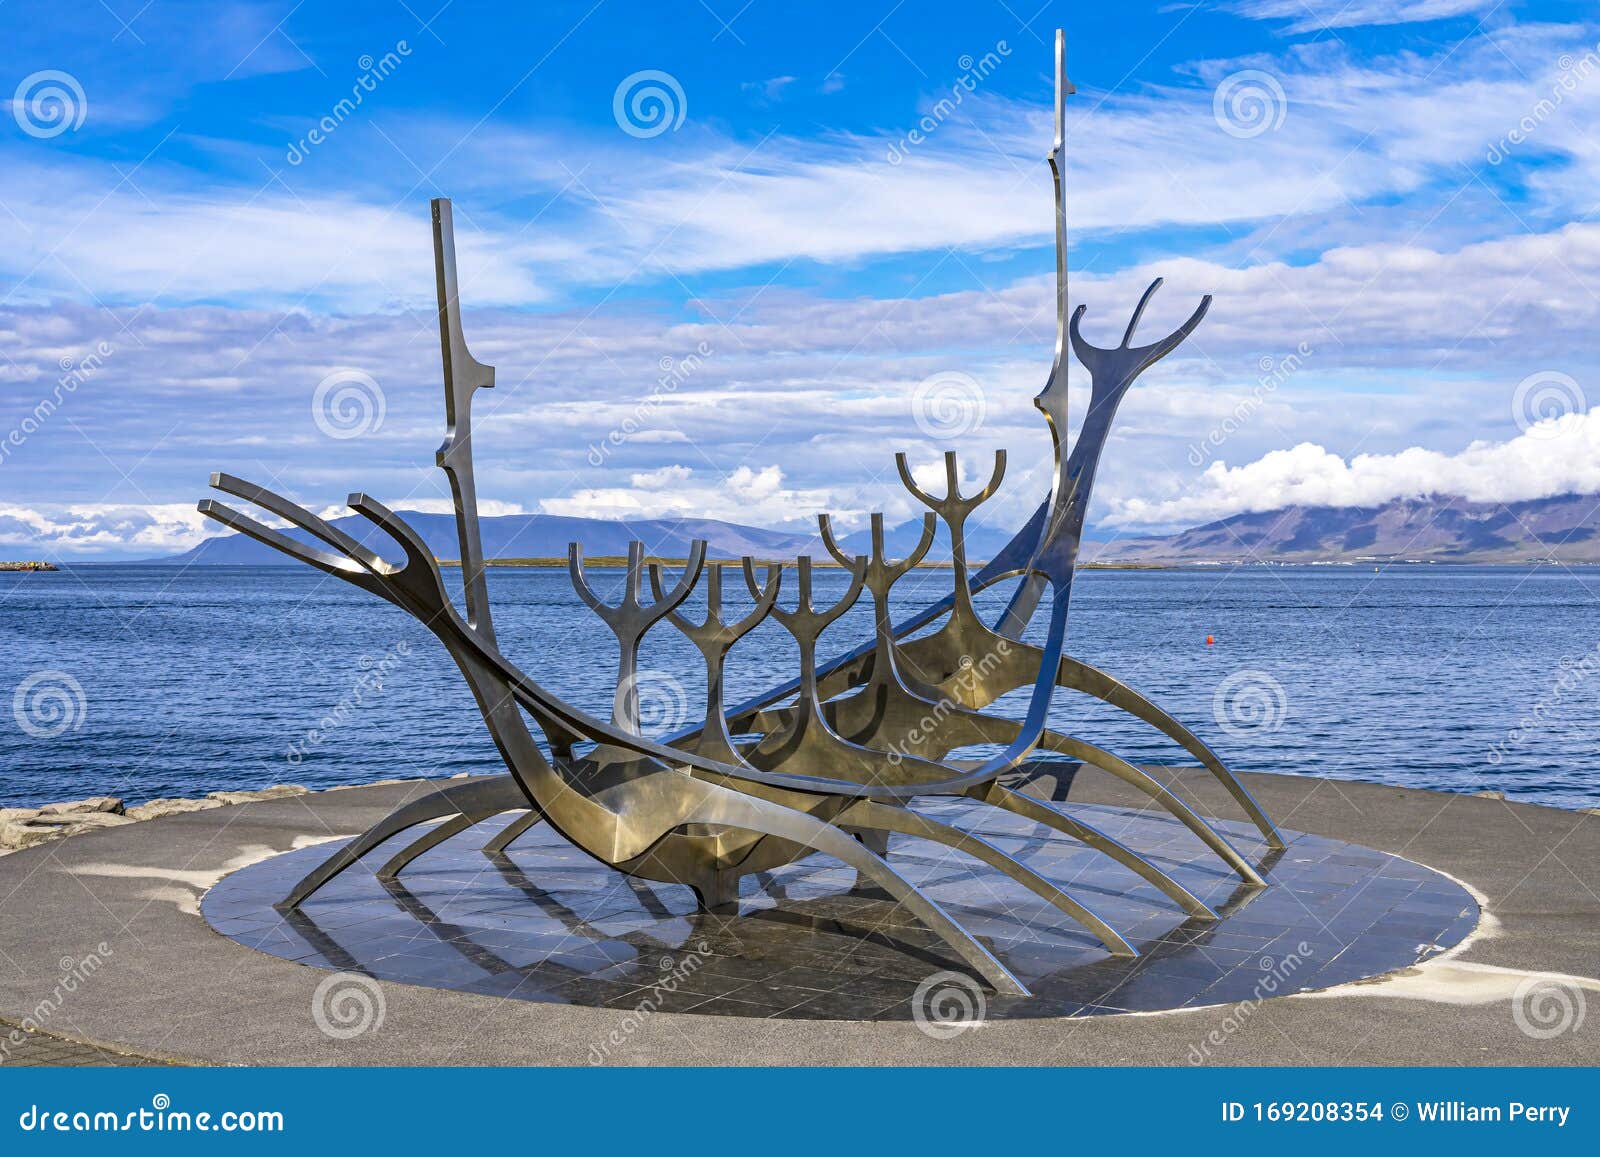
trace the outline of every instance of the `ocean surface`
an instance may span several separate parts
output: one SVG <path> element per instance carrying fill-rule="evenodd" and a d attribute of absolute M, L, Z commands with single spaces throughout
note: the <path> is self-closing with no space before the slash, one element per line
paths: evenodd
<path fill-rule="evenodd" d="M 1068 648 L 1162 703 L 1238 769 L 1361 780 L 1461 792 L 1501 790 L 1516 800 L 1566 807 L 1600 806 L 1600 568 L 1409 566 L 1084 572 L 1075 589 Z M 384 778 L 501 770 L 465 685 L 435 640 L 405 613 L 331 578 L 297 567 L 194 567 L 76 566 L 57 573 L 0 574 L 0 804 L 25 805 L 106 793 L 137 801 L 288 782 L 320 787 Z M 501 648 L 538 681 L 597 714 L 610 710 L 616 650 L 602 624 L 579 602 L 562 570 L 500 568 L 490 576 Z M 665 622 L 648 637 L 643 658 L 648 729 L 658 734 L 701 715 L 703 680 L 698 654 Z M 1052 724 L 1138 762 L 1191 762 L 1157 732 L 1080 695 L 1059 692 Z M 794 649 L 770 622 L 737 645 L 730 662 L 730 702 L 791 675 Z M 907 612 L 947 592 L 951 572 L 926 569 L 896 587 L 897 603 Z M 824 635 L 824 655 L 844 649 L 867 634 L 871 613 L 863 601 Z M 844 586 L 839 571 L 819 571 L 817 601 L 824 604 Z M 616 597 L 622 574 L 595 571 L 596 586 Z M 1026 694 L 1012 694 L 995 708 L 1019 714 Z M 989 593 L 980 604 L 998 612 L 1005 594 Z"/>

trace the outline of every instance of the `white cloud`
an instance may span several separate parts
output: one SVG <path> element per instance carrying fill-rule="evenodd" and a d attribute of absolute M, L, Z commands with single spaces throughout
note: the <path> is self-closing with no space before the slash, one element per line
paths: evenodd
<path fill-rule="evenodd" d="M 561 516 L 619 519 L 675 517 L 701 517 L 766 528 L 813 526 L 818 512 L 837 511 L 848 527 L 860 518 L 860 511 L 838 510 L 836 491 L 828 488 L 797 489 L 784 486 L 783 471 L 774 464 L 756 469 L 742 465 L 727 475 L 709 480 L 682 466 L 669 466 L 651 475 L 633 475 L 630 488 L 584 488 L 568 496 L 541 501 L 541 512 Z"/>
<path fill-rule="evenodd" d="M 1290 505 L 1372 507 L 1394 499 L 1442 495 L 1460 496 L 1472 501 L 1506 503 L 1569 494 L 1600 493 L 1600 414 L 1575 413 L 1546 419 L 1513 440 L 1497 443 L 1475 443 L 1452 455 L 1413 447 L 1395 454 L 1361 454 L 1347 460 L 1311 442 L 1268 453 L 1254 461 L 1234 468 L 1221 461 L 1213 463 L 1183 496 L 1160 501 L 1129 498 L 1114 503 L 1107 524 L 1124 527 L 1146 525 L 1196 525 L 1244 512 L 1273 510 Z"/>
<path fill-rule="evenodd" d="M 1480 12 L 1488 13 L 1501 6 L 1504 0 L 1234 0 L 1227 8 L 1236 14 L 1258 20 L 1288 20 L 1292 22 L 1286 30 L 1295 33 L 1373 25 L 1391 25 L 1427 22 Z"/>
<path fill-rule="evenodd" d="M 84 504 L 35 507 L 0 504 L 0 545 L 52 558 L 87 556 L 109 552 L 124 556 L 160 557 L 186 550 L 219 530 L 216 526 L 189 504 Z"/>
<path fill-rule="evenodd" d="M 982 251 L 1049 243 L 1049 176 L 1038 157 L 1051 132 L 1044 86 L 1025 104 L 980 91 L 898 166 L 886 158 L 904 129 L 807 139 L 778 134 L 755 144 L 702 129 L 666 141 L 649 167 L 613 142 L 535 130 L 487 127 L 466 140 L 436 180 L 455 189 L 464 293 L 477 304 L 527 304 L 620 283 L 797 260 L 844 262 L 911 252 Z M 1482 167 L 1486 152 L 1552 91 L 1562 53 L 1581 54 L 1594 38 L 1573 26 L 1512 27 L 1423 59 L 1407 53 L 1358 63 L 1335 44 L 1272 57 L 1194 62 L 1189 80 L 1084 97 L 1069 105 L 1069 190 L 1074 238 L 1140 233 L 1171 226 L 1262 230 L 1245 241 L 1255 260 L 1294 248 L 1301 227 L 1364 228 L 1360 207 L 1439 186 L 1440 228 L 1482 228 L 1493 197 L 1463 170 Z M 0 170 L 0 263 L 20 280 L 7 299 L 90 292 L 105 300 L 215 301 L 362 310 L 426 306 L 432 294 L 427 215 L 410 170 L 395 175 L 390 145 L 352 132 L 348 152 L 321 154 L 266 181 L 252 163 L 244 184 L 221 185 L 157 154 L 131 178 L 98 159 L 10 151 Z M 1585 132 L 1600 101 L 1600 83 L 1584 80 L 1524 146 L 1567 162 L 1517 175 L 1550 204 L 1587 209 L 1600 161 Z M 1213 88 L 1238 68 L 1267 69 L 1282 83 L 1289 109 L 1280 130 L 1240 140 L 1213 121 Z M 414 143 L 423 156 L 441 136 L 460 141 L 460 128 L 396 115 L 385 131 Z M 518 196 L 541 204 L 533 220 L 496 211 L 516 185 Z M 363 174 L 359 187 L 337 181 L 351 170 Z"/>

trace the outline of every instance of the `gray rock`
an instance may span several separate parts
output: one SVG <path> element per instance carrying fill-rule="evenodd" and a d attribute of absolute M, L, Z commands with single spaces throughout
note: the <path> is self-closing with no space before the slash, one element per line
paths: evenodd
<path fill-rule="evenodd" d="M 122 799 L 117 797 L 101 796 L 80 800 L 47 804 L 38 809 L 42 815 L 62 815 L 88 813 L 107 813 L 120 814 L 124 811 Z"/>
<path fill-rule="evenodd" d="M 126 816 L 131 819 L 141 821 L 172 815 L 213 809 L 224 805 L 223 801 L 217 799 L 157 798 L 127 809 Z"/>
<path fill-rule="evenodd" d="M 227 804 L 243 803 L 291 797 L 309 793 L 309 789 L 301 785 L 287 784 L 277 784 L 264 789 L 252 791 L 215 791 L 208 794 L 207 798 Z"/>
<path fill-rule="evenodd" d="M 1504 791 L 1492 790 L 1483 790 L 1472 794 L 1477 797 L 1498 800 L 1506 800 L 1506 794 Z"/>
<path fill-rule="evenodd" d="M 34 818 L 41 813 L 39 808 L 0 808 L 0 826 L 13 820 Z"/>
<path fill-rule="evenodd" d="M 0 827 L 0 845 L 16 851 L 58 838 L 104 828 L 118 826 L 133 822 L 126 816 L 103 812 L 73 814 L 39 815 L 32 818 L 10 820 Z"/>

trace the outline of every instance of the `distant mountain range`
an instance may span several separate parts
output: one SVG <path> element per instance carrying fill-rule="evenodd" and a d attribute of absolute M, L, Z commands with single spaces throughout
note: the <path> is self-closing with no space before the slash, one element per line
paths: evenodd
<path fill-rule="evenodd" d="M 580 542 L 586 557 L 626 555 L 630 541 L 642 541 L 651 555 L 672 558 L 685 558 L 694 539 L 705 539 L 710 557 L 733 560 L 743 556 L 789 559 L 805 553 L 822 560 L 829 558 L 818 536 L 768 530 L 708 519 L 605 520 L 536 514 L 480 517 L 480 532 L 486 559 L 566 557 L 569 542 Z M 247 565 L 297 565 L 278 552 L 240 534 L 230 533 L 206 540 L 183 554 L 154 561 L 177 564 Z M 454 515 L 399 512 L 415 530 L 439 559 L 457 559 L 460 553 Z M 357 514 L 330 520 L 331 524 L 381 553 L 394 554 L 386 536 Z M 973 526 L 968 533 L 969 557 L 983 559 L 1009 541 L 1010 536 Z M 920 533 L 920 518 L 886 531 L 886 551 L 898 557 L 914 547 Z M 853 553 L 868 549 L 870 533 L 863 529 L 844 537 L 840 546 Z M 942 537 L 928 556 L 934 560 L 949 558 Z M 309 542 L 309 537 L 293 530 L 292 537 Z"/>
<path fill-rule="evenodd" d="M 1149 565 L 1252 562 L 1306 563 L 1405 560 L 1472 563 L 1518 563 L 1554 558 L 1574 563 L 1600 563 L 1600 496 L 1565 496 L 1500 505 L 1447 497 L 1396 500 L 1376 507 L 1289 507 L 1269 512 L 1242 514 L 1171 535 L 1084 542 L 1084 561 Z M 606 520 L 537 514 L 484 517 L 480 521 L 485 554 L 489 559 L 565 557 L 568 542 L 579 541 L 588 557 L 625 555 L 630 541 L 641 540 L 653 556 L 684 557 L 695 538 L 704 539 L 713 558 L 791 558 L 804 553 L 823 560 L 828 556 L 817 536 L 762 529 L 709 519 Z M 241 535 L 229 534 L 207 540 L 186 553 L 157 561 L 179 564 L 269 565 L 289 562 L 281 555 Z M 453 515 L 401 512 L 440 559 L 455 559 L 459 554 Z M 985 561 L 1009 541 L 1010 534 L 972 525 L 968 531 L 968 558 Z M 886 547 L 891 556 L 903 556 L 918 542 L 920 518 L 887 530 Z M 353 515 L 331 521 L 340 529 L 382 551 L 385 539 L 363 518 Z M 869 532 L 861 529 L 843 538 L 844 549 L 858 553 L 868 548 Z M 928 559 L 948 559 L 943 533 Z"/>
<path fill-rule="evenodd" d="M 1554 497 L 1506 504 L 1479 503 L 1446 496 L 1396 500 L 1374 507 L 1288 507 L 1268 512 L 1242 514 L 1168 536 L 1129 538 L 1086 546 L 1085 557 L 1100 562 L 1156 564 L 1175 563 L 1266 562 L 1296 563 L 1410 560 L 1465 563 L 1514 563 L 1553 559 L 1576 563 L 1600 563 L 1600 495 Z"/>

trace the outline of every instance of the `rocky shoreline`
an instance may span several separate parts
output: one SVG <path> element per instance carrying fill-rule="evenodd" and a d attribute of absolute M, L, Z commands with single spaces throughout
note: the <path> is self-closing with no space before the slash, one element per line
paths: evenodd
<path fill-rule="evenodd" d="M 0 807 L 0 856 L 72 835 L 184 813 L 207 810 L 243 803 L 312 794 L 312 789 L 296 784 L 277 784 L 260 790 L 218 790 L 200 798 L 158 798 L 127 808 L 120 797 L 99 796 L 32 807 Z M 336 791 L 357 787 L 405 782 L 401 779 L 386 779 L 373 784 L 339 785 L 323 790 Z"/>

